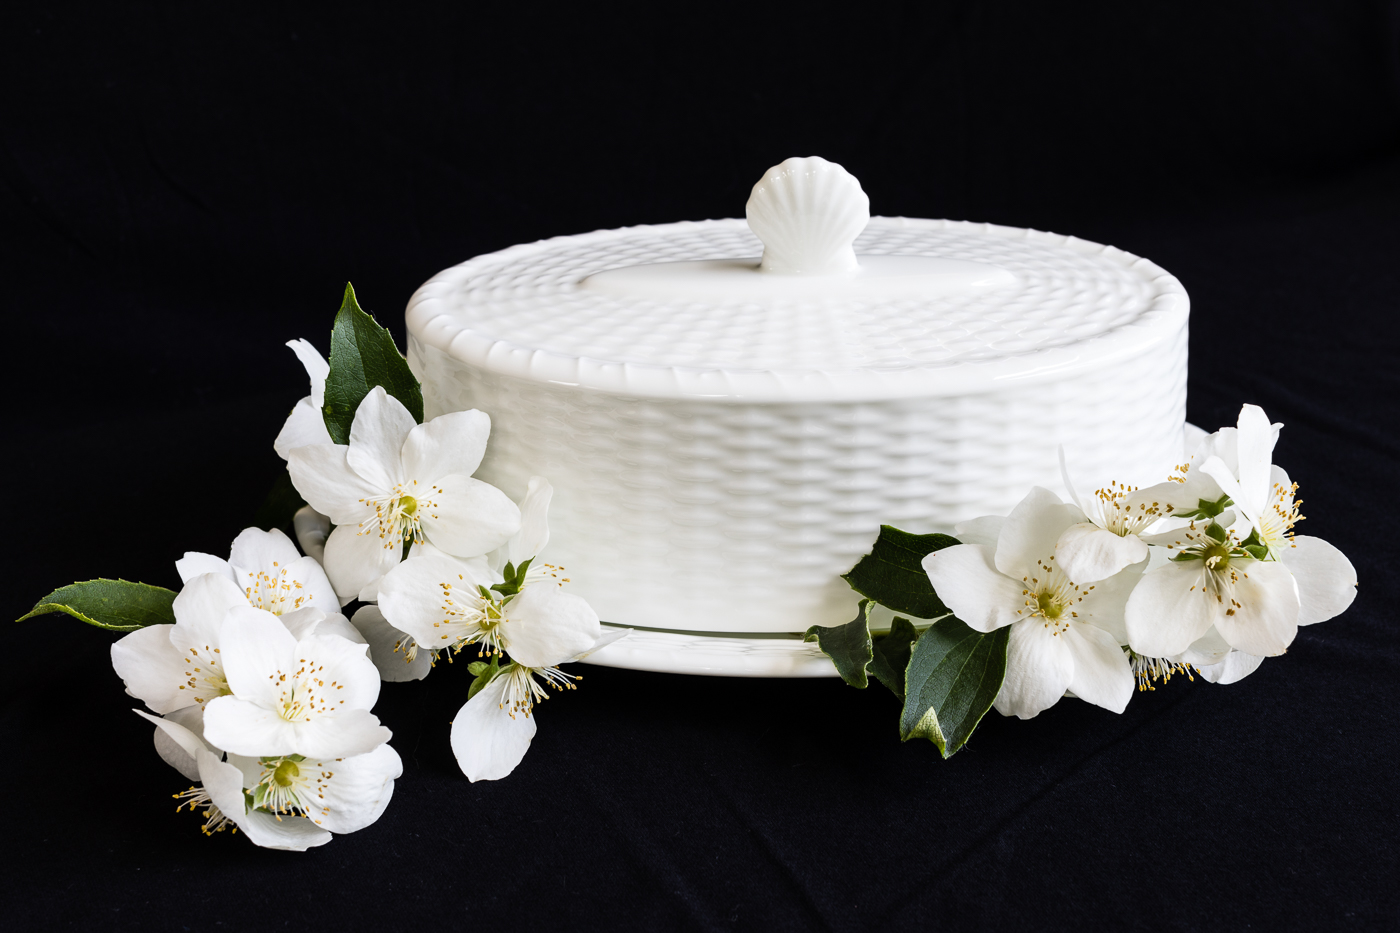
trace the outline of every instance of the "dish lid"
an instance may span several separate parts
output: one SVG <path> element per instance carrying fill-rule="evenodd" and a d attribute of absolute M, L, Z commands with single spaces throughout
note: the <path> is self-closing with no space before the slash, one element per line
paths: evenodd
<path fill-rule="evenodd" d="M 1185 324 L 1189 303 L 1177 279 L 1144 258 L 1076 238 L 998 225 L 869 216 L 868 200 L 856 179 L 839 166 L 816 157 L 788 160 L 769 170 L 753 189 L 744 220 L 733 219 L 633 227 L 549 239 L 480 256 L 438 274 L 414 293 L 406 314 L 411 335 L 474 367 L 509 376 L 638 397 L 787 401 L 867 400 L 991 391 L 1014 382 L 1043 381 L 1138 353 L 1174 337 Z"/>

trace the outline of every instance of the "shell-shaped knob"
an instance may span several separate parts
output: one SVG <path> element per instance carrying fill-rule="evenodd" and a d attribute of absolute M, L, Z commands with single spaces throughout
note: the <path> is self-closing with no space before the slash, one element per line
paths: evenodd
<path fill-rule="evenodd" d="M 765 245 L 761 267 L 764 272 L 812 275 L 830 274 L 854 270 L 858 265 L 852 244 L 870 220 L 869 200 L 856 178 L 839 165 L 816 157 L 790 158 L 768 170 L 754 187 L 746 206 L 747 223 Z"/>

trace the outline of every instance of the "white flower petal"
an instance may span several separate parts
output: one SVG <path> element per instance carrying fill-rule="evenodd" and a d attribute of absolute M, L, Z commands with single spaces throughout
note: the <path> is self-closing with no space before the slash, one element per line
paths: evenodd
<path fill-rule="evenodd" d="M 292 636 L 298 641 L 310 636 L 328 616 L 318 608 L 309 606 L 278 615 L 279 620 Z"/>
<path fill-rule="evenodd" d="M 1207 633 L 1197 640 L 1182 654 L 1172 659 L 1200 669 L 1220 664 L 1233 650 L 1213 626 Z"/>
<path fill-rule="evenodd" d="M 337 834 L 354 832 L 369 826 L 382 815 L 392 795 L 395 780 L 403 774 L 401 758 L 390 745 L 384 744 L 368 753 L 323 763 L 334 775 L 322 783 L 320 796 L 310 801 L 309 816 L 321 828 Z"/>
<path fill-rule="evenodd" d="M 337 611 L 341 603 L 321 563 L 309 556 L 300 556 L 283 566 L 283 581 L 288 588 L 285 595 L 284 604 L 296 605 L 299 599 L 301 605 L 319 608 L 329 615 Z"/>
<path fill-rule="evenodd" d="M 356 525 L 338 525 L 327 539 L 324 555 L 324 569 L 342 605 L 359 597 L 362 592 L 400 562 L 402 552 L 399 547 L 385 546 L 386 538 L 381 538 L 377 532 L 360 533 Z"/>
<path fill-rule="evenodd" d="M 1128 566 L 1144 560 L 1148 557 L 1148 546 L 1135 535 L 1121 536 L 1090 523 L 1085 522 L 1072 525 L 1061 534 L 1057 542 L 1055 553 L 1057 564 L 1073 582 L 1081 584 L 1094 583 L 1112 576 Z"/>
<path fill-rule="evenodd" d="M 336 525 L 355 525 L 375 514 L 372 506 L 364 501 L 389 492 L 369 483 L 350 467 L 347 460 L 349 448 L 344 445 L 327 444 L 301 447 L 290 450 L 287 459 L 287 466 L 294 486 L 303 499 L 317 511 L 328 516 Z"/>
<path fill-rule="evenodd" d="M 369 753 L 392 738 L 392 732 L 382 725 L 374 714 L 363 708 L 347 709 L 330 714 L 319 715 L 295 726 L 296 753 L 315 758 L 328 759 L 347 757 Z"/>
<path fill-rule="evenodd" d="M 597 615 L 585 600 L 554 585 L 542 582 L 528 586 L 507 605 L 507 618 L 500 625 L 503 646 L 513 661 L 527 667 L 540 668 L 556 666 L 590 649 L 601 635 L 601 626 Z"/>
<path fill-rule="evenodd" d="M 460 709 L 452 723 L 451 738 L 452 749 L 463 772 L 471 781 L 500 779 L 509 775 L 523 758 L 536 731 L 535 718 L 518 711 L 512 716 L 505 697 L 510 676 L 498 676 Z"/>
<path fill-rule="evenodd" d="M 421 526 L 428 539 L 433 545 L 450 554 L 465 558 L 484 555 L 506 543 L 521 527 L 521 511 L 505 494 L 495 487 L 463 474 L 453 474 L 436 480 L 440 491 L 434 495 L 435 509 L 421 518 Z"/>
<path fill-rule="evenodd" d="M 1009 635 L 1006 675 L 994 704 L 1001 715 L 1029 719 L 1058 702 L 1073 681 L 1075 667 L 1074 660 L 1064 641 L 1038 619 L 1031 619 L 1012 626 Z"/>
<path fill-rule="evenodd" d="M 1296 580 L 1300 605 L 1298 625 L 1307 625 L 1327 620 L 1344 612 L 1356 598 L 1357 573 L 1347 557 L 1338 549 L 1323 539 L 1300 535 L 1292 538 L 1292 547 L 1283 548 L 1282 560 Z"/>
<path fill-rule="evenodd" d="M 1005 516 L 999 516 L 989 515 L 976 518 L 954 525 L 954 535 L 962 544 L 977 545 L 983 545 L 994 549 L 998 538 L 1006 520 Z"/>
<path fill-rule="evenodd" d="M 299 747 L 297 726 L 277 715 L 272 709 L 236 696 L 221 696 L 205 704 L 204 728 L 205 738 L 211 743 L 232 753 L 257 757 L 267 757 L 300 753 L 305 754 Z"/>
<path fill-rule="evenodd" d="M 1125 619 L 1128 642 L 1136 653 L 1150 657 L 1172 657 L 1185 651 L 1210 629 L 1224 610 L 1202 585 L 1206 571 L 1202 561 L 1174 561 L 1141 577 L 1126 603 Z"/>
<path fill-rule="evenodd" d="M 350 620 L 370 646 L 371 658 L 379 672 L 381 679 L 390 682 L 401 682 L 421 680 L 431 672 L 433 658 L 429 650 L 419 650 L 412 661 L 408 661 L 404 647 L 412 638 L 406 633 L 393 627 L 385 618 L 379 606 L 367 605 L 360 608 Z M 412 561 L 407 561 L 400 566 L 406 566 Z"/>
<path fill-rule="evenodd" d="M 400 452 L 415 423 L 413 417 L 400 401 L 388 395 L 382 386 L 376 386 L 362 399 L 352 422 L 346 463 L 361 477 L 384 494 L 409 478 L 404 472 Z"/>
<path fill-rule="evenodd" d="M 490 431 L 490 417 L 475 409 L 443 414 L 410 430 L 402 446 L 401 457 L 405 476 L 425 484 L 434 483 L 442 477 L 455 474 L 471 475 L 476 472 L 484 455 Z"/>
<path fill-rule="evenodd" d="M 1037 561 L 1046 560 L 1055 553 L 1055 544 L 1066 528 L 1075 523 L 1083 520 L 1083 516 L 1075 506 L 1065 504 L 1053 493 L 1041 487 L 1034 487 L 1008 516 L 998 538 L 994 561 L 996 569 L 1007 576 L 1018 581 L 1034 572 Z"/>
<path fill-rule="evenodd" d="M 549 539 L 547 515 L 554 488 L 544 477 L 535 476 L 530 478 L 526 494 L 520 505 L 520 530 L 507 544 L 507 559 L 517 567 L 524 561 L 535 557 L 542 552 Z"/>
<path fill-rule="evenodd" d="M 1238 466 L 1235 474 L 1238 478 L 1242 498 L 1236 499 L 1236 505 L 1251 518 L 1256 520 L 1263 516 L 1269 498 L 1272 455 L 1280 425 L 1272 425 L 1262 409 L 1257 406 L 1247 404 L 1242 407 L 1238 420 Z"/>
<path fill-rule="evenodd" d="M 196 703 L 194 696 L 178 689 L 188 677 L 182 654 L 171 642 L 171 633 L 175 626 L 167 624 L 157 624 L 138 629 L 125 635 L 111 646 L 112 663 L 115 671 L 124 682 L 128 694 L 140 700 L 157 713 L 166 713 Z"/>
<path fill-rule="evenodd" d="M 325 423 L 322 405 L 309 396 L 303 398 L 296 403 L 274 441 L 274 450 L 284 460 L 288 460 L 292 450 L 307 446 L 332 444 L 333 442 Z"/>
<path fill-rule="evenodd" d="M 305 554 L 319 562 L 323 561 L 325 542 L 331 530 L 330 518 L 309 506 L 304 506 L 295 513 L 293 520 L 294 531 L 299 545 Z"/>
<path fill-rule="evenodd" d="M 1230 651 L 1216 664 L 1196 667 L 1203 678 L 1209 682 L 1224 685 L 1236 683 L 1255 671 L 1262 664 L 1263 658 L 1240 651 Z"/>
<path fill-rule="evenodd" d="M 232 543 L 228 562 L 238 573 L 245 574 L 261 571 L 272 573 L 277 568 L 285 567 L 303 558 L 294 543 L 282 531 L 275 529 L 267 531 L 254 527 L 243 529 Z M 245 582 L 236 576 L 235 581 L 247 586 Z"/>
<path fill-rule="evenodd" d="M 276 702 L 279 694 L 272 681 L 275 673 L 291 674 L 297 668 L 298 642 L 276 615 L 245 604 L 228 611 L 221 634 L 220 652 L 224 674 L 230 689 L 236 696 L 269 708 Z M 219 747 L 245 754 L 258 754 L 258 751 L 245 751 L 216 739 L 210 738 Z"/>
<path fill-rule="evenodd" d="M 604 627 L 598 639 L 586 650 L 568 660 L 573 661 L 580 661 L 590 656 L 600 650 L 630 634 L 633 630 L 622 628 Z"/>
<path fill-rule="evenodd" d="M 265 848 L 288 851 L 303 851 L 329 842 L 333 837 L 330 833 L 314 824 L 311 820 L 301 817 L 284 817 L 280 820 L 273 814 L 260 810 L 250 810 L 236 820 L 239 827 L 255 845 Z"/>
<path fill-rule="evenodd" d="M 180 576 L 182 583 L 187 583 L 195 577 L 207 573 L 212 573 L 226 576 L 231 581 L 236 583 L 235 574 L 228 562 L 215 556 L 199 552 L 185 552 L 183 558 L 176 561 L 177 572 Z"/>
<path fill-rule="evenodd" d="M 177 624 L 171 635 L 171 642 L 182 654 L 189 649 L 218 648 L 220 633 L 227 614 L 230 609 L 248 606 L 247 598 L 242 589 L 227 576 L 210 573 L 197 576 L 188 581 L 173 601 L 172 608 Z"/>
<path fill-rule="evenodd" d="M 1077 698 L 1117 713 L 1122 714 L 1133 694 L 1135 679 L 1126 655 L 1113 635 L 1092 625 L 1072 622 L 1062 636 L 1074 662 L 1073 677 L 1068 688 Z"/>
<path fill-rule="evenodd" d="M 190 780 L 200 780 L 196 756 L 200 749 L 213 751 L 202 739 L 202 707 L 193 706 L 171 714 L 165 718 L 156 717 L 137 709 L 133 711 L 155 725 L 154 744 L 158 754 L 164 761 Z"/>
<path fill-rule="evenodd" d="M 1239 604 L 1233 614 L 1222 612 L 1214 622 L 1220 633 L 1233 647 L 1254 655 L 1273 656 L 1283 653 L 1296 636 L 1300 607 L 1297 587 L 1286 565 L 1276 561 L 1253 561 L 1244 565 L 1235 584 L 1234 598 Z"/>
<path fill-rule="evenodd" d="M 1017 610 L 1025 604 L 1024 585 L 1000 572 L 993 566 L 993 548 L 981 545 L 965 544 L 943 548 L 924 557 L 921 563 L 939 597 L 957 617 L 977 631 L 990 632 L 1018 620 Z"/>
<path fill-rule="evenodd" d="M 472 576 L 467 565 L 439 552 L 421 552 L 415 547 L 408 560 L 402 562 L 386 575 L 380 587 L 379 608 L 389 625 L 413 637 L 418 644 L 431 650 L 452 642 L 453 638 L 443 638 L 444 601 L 443 584 L 449 584 L 456 588 L 474 590 L 482 581 Z"/>
<path fill-rule="evenodd" d="M 1107 632 L 1117 640 L 1119 645 L 1128 644 L 1128 637 L 1125 616 L 1125 606 L 1148 564 L 1148 559 L 1127 567 L 1110 577 L 1082 587 L 1079 591 L 1081 599 L 1071 610 L 1077 614 L 1076 621 L 1091 624 Z"/>
<path fill-rule="evenodd" d="M 304 339 L 297 339 L 285 343 L 293 351 L 307 372 L 310 385 L 310 398 L 318 410 L 324 403 L 324 388 L 330 367 L 328 362 L 310 342 Z"/>
<path fill-rule="evenodd" d="M 368 641 L 356 626 L 341 612 L 327 613 L 323 619 L 316 624 L 308 634 L 339 637 L 361 646 L 369 647 Z"/>
<path fill-rule="evenodd" d="M 296 644 L 295 655 L 299 667 L 304 659 L 321 671 L 319 678 L 329 684 L 334 681 L 336 688 L 331 694 L 333 707 L 340 709 L 358 708 L 367 710 L 373 708 L 379 698 L 381 683 L 378 671 L 368 657 L 367 645 L 362 641 L 354 641 L 318 630 L 315 634 Z M 283 668 L 284 672 L 291 673 L 289 669 Z"/>

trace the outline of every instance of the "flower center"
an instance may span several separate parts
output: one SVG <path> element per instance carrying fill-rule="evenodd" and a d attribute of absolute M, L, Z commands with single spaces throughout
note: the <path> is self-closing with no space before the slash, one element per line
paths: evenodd
<path fill-rule="evenodd" d="M 1286 486 L 1275 482 L 1272 488 L 1272 501 L 1260 519 L 1260 537 L 1272 553 L 1286 547 L 1292 547 L 1293 528 L 1297 523 L 1305 518 L 1299 511 L 1302 501 L 1293 499 L 1298 487 L 1296 483 Z"/>
<path fill-rule="evenodd" d="M 299 754 L 286 756 L 260 759 L 263 769 L 256 786 L 251 790 L 253 805 L 265 809 L 280 818 L 284 815 L 309 815 L 311 805 L 323 795 L 325 782 L 333 776 L 333 772 L 324 769 L 323 763 L 309 760 Z"/>
<path fill-rule="evenodd" d="M 1200 552 L 1202 558 L 1209 569 L 1223 572 L 1228 569 L 1233 550 L 1224 543 L 1216 543 L 1203 548 Z"/>
<path fill-rule="evenodd" d="M 212 649 L 206 645 L 201 648 L 190 648 L 187 655 L 183 657 L 185 682 L 179 686 L 179 690 L 186 690 L 193 694 L 194 702 L 202 705 L 207 701 L 217 697 L 232 694 L 222 669 L 221 663 L 218 657 L 219 649 Z"/>
<path fill-rule="evenodd" d="M 505 709 L 513 719 L 518 712 L 528 719 L 536 702 L 548 699 L 547 686 L 559 689 L 576 689 L 575 681 L 581 680 L 581 675 L 573 675 L 565 673 L 556 667 L 530 668 L 513 663 L 502 670 L 499 676 L 510 677 L 499 708 Z M 535 680 L 536 674 L 543 680 L 543 685 Z"/>
<path fill-rule="evenodd" d="M 335 695 L 344 687 L 333 680 L 328 682 L 324 680 L 324 665 L 318 665 L 313 661 L 301 660 L 302 667 L 290 674 L 276 672 L 272 677 L 280 694 L 272 707 L 283 720 L 298 723 L 309 721 L 312 717 L 328 713 L 336 706 L 344 704 L 344 700 L 334 700 Z"/>
<path fill-rule="evenodd" d="M 1155 681 L 1167 682 L 1175 675 L 1184 673 L 1193 683 L 1192 666 L 1183 663 L 1173 662 L 1164 658 L 1147 657 L 1136 653 L 1129 648 L 1125 648 L 1140 692 L 1150 690 L 1155 691 Z"/>
<path fill-rule="evenodd" d="M 418 482 L 414 480 L 397 486 L 387 495 L 359 500 L 375 509 L 375 516 L 360 523 L 359 534 L 378 534 L 386 549 L 401 550 L 405 543 L 416 544 L 426 542 L 421 526 L 423 516 L 437 517 L 433 510 L 438 506 L 433 495 L 443 492 L 436 484 L 425 491 L 420 489 Z"/>
<path fill-rule="evenodd" d="M 309 594 L 302 593 L 303 588 L 300 582 L 287 576 L 287 569 L 280 566 L 278 562 L 273 562 L 273 572 L 261 571 L 247 573 L 250 581 L 245 588 L 245 593 L 251 605 L 278 615 L 301 608 L 304 603 L 311 598 Z"/>
<path fill-rule="evenodd" d="M 1052 630 L 1052 634 L 1057 635 L 1067 630 L 1070 622 L 1079 616 L 1074 608 L 1094 586 L 1083 588 L 1073 583 L 1053 564 L 1054 556 L 1045 561 L 1038 560 L 1034 572 L 1022 578 L 1026 588 L 1021 592 L 1026 601 L 1016 614 L 1025 618 L 1040 618 L 1044 626 Z"/>
<path fill-rule="evenodd" d="M 1127 497 L 1139 488 L 1131 486 L 1119 486 L 1114 480 L 1109 487 L 1096 490 L 1095 496 L 1099 502 L 1103 518 L 1102 527 L 1120 536 L 1136 535 L 1172 511 L 1170 505 L 1163 509 L 1156 501 L 1150 504 L 1127 502 Z"/>

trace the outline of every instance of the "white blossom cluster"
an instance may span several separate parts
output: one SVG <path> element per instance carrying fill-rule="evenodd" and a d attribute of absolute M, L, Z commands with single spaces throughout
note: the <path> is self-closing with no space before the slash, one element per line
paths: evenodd
<path fill-rule="evenodd" d="M 956 616 L 982 633 L 1009 626 L 1006 675 L 994 706 L 1004 715 L 1030 719 L 1068 695 L 1122 713 L 1133 693 L 1177 672 L 1197 672 L 1208 681 L 1232 684 L 1256 670 L 1264 658 L 1284 653 L 1301 626 L 1324 621 L 1344 611 L 1355 597 L 1357 574 L 1344 554 L 1326 541 L 1293 533 L 1300 516 L 1295 485 L 1271 457 L 1280 429 L 1257 406 L 1245 405 L 1236 426 L 1202 437 L 1193 455 L 1164 482 L 1143 489 L 1111 483 L 1087 496 L 1080 496 L 1066 470 L 1064 480 L 1073 501 L 1065 502 L 1048 490 L 1036 487 L 1006 516 L 988 516 L 959 525 L 954 532 L 963 543 L 928 554 L 922 563 L 938 595 Z"/>
<path fill-rule="evenodd" d="M 536 476 L 519 506 L 494 487 L 472 477 L 485 453 L 490 421 L 481 411 L 449 413 L 419 425 L 400 402 L 376 386 L 358 406 L 347 445 L 333 444 L 321 414 L 328 363 L 307 341 L 291 342 L 311 378 L 311 394 L 296 405 L 274 444 L 307 506 L 296 515 L 294 529 L 305 555 L 280 531 L 245 530 L 234 542 L 228 560 L 192 552 L 176 563 L 184 585 L 173 605 L 176 623 L 139 628 L 112 645 L 113 665 L 130 693 L 147 704 L 159 755 L 198 786 L 176 795 L 183 807 L 204 811 L 206 834 L 235 826 L 259 846 L 300 851 L 374 823 L 387 807 L 402 766 L 373 710 L 382 681 L 422 680 L 438 657 L 476 646 L 472 695 L 453 721 L 451 743 L 463 770 L 472 781 L 507 776 L 525 755 L 535 731 L 533 708 L 551 686 L 572 688 L 575 678 L 558 669 L 611 641 L 585 600 L 563 591 L 560 570 L 535 561 L 548 540 L 547 511 L 553 488 Z M 340 610 L 355 599 L 363 604 L 350 620 Z"/>

